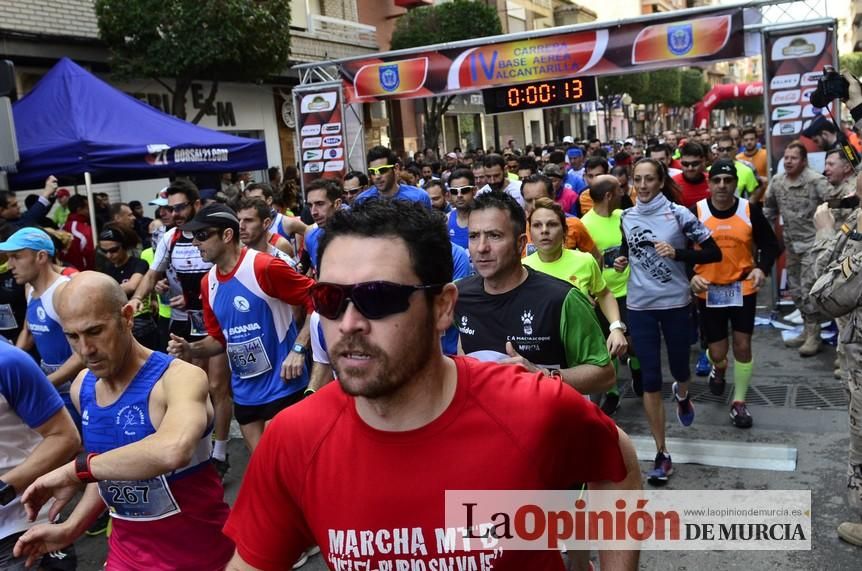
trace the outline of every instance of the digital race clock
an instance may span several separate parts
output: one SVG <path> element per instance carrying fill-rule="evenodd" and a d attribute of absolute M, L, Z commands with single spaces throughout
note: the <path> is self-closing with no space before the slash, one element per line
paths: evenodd
<path fill-rule="evenodd" d="M 482 92 L 486 114 L 493 114 L 530 109 L 563 106 L 578 103 L 597 101 L 596 77 L 579 77 L 498 87 L 483 90 Z"/>

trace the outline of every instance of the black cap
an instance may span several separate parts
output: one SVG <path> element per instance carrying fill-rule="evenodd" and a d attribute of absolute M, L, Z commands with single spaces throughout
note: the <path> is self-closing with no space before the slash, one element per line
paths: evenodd
<path fill-rule="evenodd" d="M 737 173 L 734 160 L 728 159 L 717 159 L 711 166 L 709 173 L 709 178 L 711 178 L 720 175 L 727 175 L 731 176 L 735 179 L 739 179 Z"/>
<path fill-rule="evenodd" d="M 832 122 L 822 115 L 818 115 L 810 124 L 807 128 L 802 131 L 802 135 L 808 138 L 812 138 L 818 135 L 824 131 L 828 131 L 831 133 L 836 133 L 837 129 Z"/>
<path fill-rule="evenodd" d="M 194 232 L 198 230 L 209 228 L 230 228 L 237 232 L 239 231 L 239 221 L 235 213 L 231 208 L 224 204 L 218 203 L 214 203 L 201 208 L 190 222 L 183 224 L 180 228 L 181 231 L 185 231 Z"/>

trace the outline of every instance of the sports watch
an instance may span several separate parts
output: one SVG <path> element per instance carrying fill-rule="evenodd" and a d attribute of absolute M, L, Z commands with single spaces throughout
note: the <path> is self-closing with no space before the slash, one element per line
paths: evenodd
<path fill-rule="evenodd" d="M 293 346 L 292 351 L 302 355 L 303 354 L 305 354 L 306 350 L 306 348 L 302 345 L 298 343 Z"/>
<path fill-rule="evenodd" d="M 91 459 L 99 454 L 83 452 L 76 456 L 74 463 L 74 467 L 76 475 L 83 483 L 87 484 L 97 482 L 97 480 L 93 475 L 90 468 Z"/>
<path fill-rule="evenodd" d="M 609 327 L 609 331 L 620 330 L 624 333 L 628 332 L 627 331 L 627 327 L 622 321 L 618 320 L 611 323 L 610 323 Z"/>
<path fill-rule="evenodd" d="M 12 502 L 16 498 L 17 494 L 13 486 L 7 483 L 0 480 L 0 506 L 5 506 Z"/>

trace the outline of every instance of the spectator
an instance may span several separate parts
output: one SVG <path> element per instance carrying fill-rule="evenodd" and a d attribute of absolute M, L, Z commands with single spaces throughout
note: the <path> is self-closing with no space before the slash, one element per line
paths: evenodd
<path fill-rule="evenodd" d="M 90 223 L 87 198 L 82 195 L 73 195 L 69 200 L 68 205 L 70 212 L 63 229 L 74 236 L 65 255 L 65 261 L 72 265 L 81 271 L 95 269 L 95 247 L 92 236 L 92 227 Z"/>
<path fill-rule="evenodd" d="M 151 246 L 151 235 L 149 231 L 149 226 L 153 219 L 145 216 L 144 213 L 142 203 L 136 200 L 129 202 L 129 205 L 135 218 L 135 233 L 139 236 L 143 248 L 145 249 Z"/>
<path fill-rule="evenodd" d="M 57 228 L 63 227 L 69 214 L 69 210 L 67 206 L 71 194 L 69 190 L 65 188 L 61 188 L 57 190 L 55 207 L 51 215 L 52 220 L 55 222 Z"/>

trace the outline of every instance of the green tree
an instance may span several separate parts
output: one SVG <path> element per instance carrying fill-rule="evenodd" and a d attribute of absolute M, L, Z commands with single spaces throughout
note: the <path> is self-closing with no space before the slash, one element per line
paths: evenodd
<path fill-rule="evenodd" d="M 840 62 L 840 70 L 849 70 L 855 77 L 862 77 L 862 52 L 853 52 L 840 56 L 839 60 Z"/>
<path fill-rule="evenodd" d="M 391 46 L 393 50 L 412 48 L 441 43 L 458 41 L 501 34 L 502 28 L 496 9 L 481 2 L 466 0 L 454 0 L 443 4 L 426 6 L 410 10 L 398 20 L 392 35 Z M 423 112 L 424 118 L 423 133 L 426 147 L 438 150 L 442 119 L 454 99 L 454 96 L 439 96 L 427 99 Z"/>
<path fill-rule="evenodd" d="M 697 69 L 688 69 L 680 71 L 680 105 L 684 107 L 690 107 L 702 99 L 708 89 L 707 83 L 703 78 L 702 70 Z"/>
<path fill-rule="evenodd" d="M 159 81 L 172 95 L 172 115 L 186 120 L 186 97 L 194 79 L 212 81 L 208 96 L 192 121 L 197 124 L 204 115 L 211 112 L 220 81 L 258 81 L 285 68 L 288 62 L 289 46 L 290 0 L 220 0 L 216 1 L 182 0 L 96 0 L 95 6 L 101 38 L 110 50 L 112 69 L 123 77 L 148 77 Z"/>

